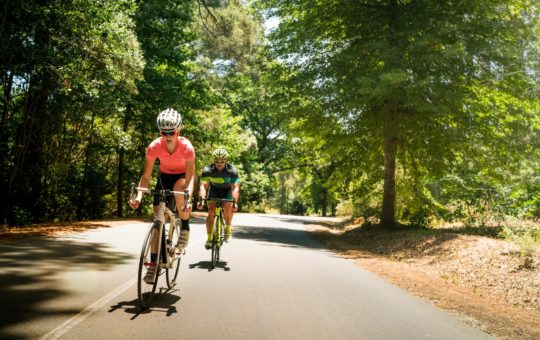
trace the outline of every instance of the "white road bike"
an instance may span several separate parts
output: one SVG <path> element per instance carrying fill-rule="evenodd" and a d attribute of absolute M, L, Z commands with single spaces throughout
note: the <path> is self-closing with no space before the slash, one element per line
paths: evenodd
<path fill-rule="evenodd" d="M 176 285 L 182 256 L 185 254 L 185 250 L 178 252 L 175 247 L 178 241 L 180 234 L 180 220 L 177 216 L 176 205 L 174 199 L 174 195 L 181 195 L 185 196 L 183 209 L 186 209 L 189 199 L 189 191 L 184 192 L 168 190 L 153 190 L 146 188 L 136 187 L 132 183 L 131 197 L 133 198 L 137 191 L 148 193 L 155 196 L 159 196 L 159 205 L 157 214 L 146 235 L 141 250 L 138 271 L 138 275 L 137 286 L 139 303 L 142 309 L 149 308 L 155 294 L 159 277 L 165 273 L 168 290 L 171 289 Z M 144 279 L 146 270 L 151 267 L 156 267 L 154 278 L 151 283 L 146 283 Z M 158 254 L 156 261 L 152 261 L 151 257 L 151 253 Z"/>

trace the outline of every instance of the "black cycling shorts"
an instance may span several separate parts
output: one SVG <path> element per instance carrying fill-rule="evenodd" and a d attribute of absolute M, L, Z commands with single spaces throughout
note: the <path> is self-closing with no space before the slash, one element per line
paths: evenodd
<path fill-rule="evenodd" d="M 155 190 L 159 190 L 166 189 L 173 190 L 175 183 L 181 178 L 185 178 L 185 173 L 179 174 L 174 174 L 160 173 L 156 185 Z M 174 210 L 175 205 L 175 201 L 174 196 L 169 198 L 168 205 L 169 209 Z M 159 203 L 159 196 L 154 195 L 154 200 L 153 205 L 158 207 Z"/>
<path fill-rule="evenodd" d="M 208 196 L 209 197 L 207 198 L 210 202 L 214 198 L 228 199 L 232 199 L 232 190 L 230 187 L 226 189 L 218 189 L 211 186 L 210 185 Z"/>

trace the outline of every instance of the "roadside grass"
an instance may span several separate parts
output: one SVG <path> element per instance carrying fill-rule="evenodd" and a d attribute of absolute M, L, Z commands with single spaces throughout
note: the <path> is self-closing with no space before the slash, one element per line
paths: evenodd
<path fill-rule="evenodd" d="M 503 228 L 500 234 L 501 237 L 518 245 L 520 249 L 520 255 L 524 257 L 531 257 L 536 252 L 540 250 L 540 227 L 532 228 L 521 228 L 503 227 Z"/>
<path fill-rule="evenodd" d="M 456 227 L 448 226 L 434 229 L 437 230 L 443 230 L 446 232 L 452 232 L 460 234 L 473 235 L 505 240 L 516 244 L 520 249 L 518 256 L 529 257 L 540 251 L 540 223 L 534 221 L 513 219 L 509 219 L 502 222 L 492 223 L 473 226 L 460 226 Z"/>

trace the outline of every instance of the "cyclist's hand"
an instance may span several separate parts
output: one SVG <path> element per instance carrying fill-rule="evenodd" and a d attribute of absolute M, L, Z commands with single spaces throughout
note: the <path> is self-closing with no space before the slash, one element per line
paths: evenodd
<path fill-rule="evenodd" d="M 135 198 L 133 198 L 128 201 L 129 206 L 133 209 L 137 209 L 139 207 L 140 203 L 140 201 Z"/>
<path fill-rule="evenodd" d="M 197 208 L 198 210 L 202 210 L 204 208 L 204 204 L 202 200 L 199 200 L 197 203 Z"/>
<path fill-rule="evenodd" d="M 187 201 L 182 209 L 187 212 L 191 212 L 192 210 L 192 206 L 191 201 Z"/>

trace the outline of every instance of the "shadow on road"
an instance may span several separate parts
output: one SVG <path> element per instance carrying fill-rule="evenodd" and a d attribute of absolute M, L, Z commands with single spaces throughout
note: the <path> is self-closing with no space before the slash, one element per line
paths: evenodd
<path fill-rule="evenodd" d="M 129 314 L 133 314 L 132 320 L 133 320 L 142 314 L 147 314 L 155 312 L 160 312 L 165 313 L 168 317 L 178 313 L 176 306 L 173 305 L 181 299 L 177 294 L 178 291 L 174 289 L 171 290 L 163 288 L 160 291 L 156 293 L 152 302 L 150 308 L 144 309 L 140 307 L 138 299 L 134 299 L 129 301 L 123 301 L 119 302 L 115 305 L 111 306 L 108 312 L 111 313 L 120 309 Z"/>
<path fill-rule="evenodd" d="M 310 236 L 310 234 L 303 229 L 292 229 L 268 227 L 259 227 L 240 226 L 236 227 L 233 227 L 233 243 L 235 239 L 247 239 L 269 243 L 276 243 L 285 246 L 312 249 L 326 249 L 327 247 L 323 244 L 317 241 Z"/>
<path fill-rule="evenodd" d="M 220 261 L 217 263 L 215 268 L 212 268 L 211 263 L 211 261 L 200 261 L 197 263 L 189 264 L 189 268 L 192 269 L 196 269 L 194 268 L 200 269 L 204 269 L 210 271 L 219 269 L 223 269 L 225 271 L 229 271 L 232 269 L 226 265 L 229 263 L 225 261 Z"/>
<path fill-rule="evenodd" d="M 79 243 L 68 240 L 48 239 L 37 239 L 12 242 L 0 245 L 0 266 L 2 270 L 0 277 L 0 307 L 0 338 L 25 338 L 24 334 L 18 334 L 9 327 L 24 323 L 28 324 L 34 319 L 42 317 L 45 312 L 49 315 L 53 313 L 69 316 L 76 314 L 80 310 L 46 310 L 42 306 L 49 301 L 60 298 L 68 293 L 59 288 L 59 276 L 67 270 L 72 271 L 100 270 L 105 271 L 116 265 L 124 263 L 132 259 L 132 254 L 112 251 L 102 244 L 94 243 Z"/>

